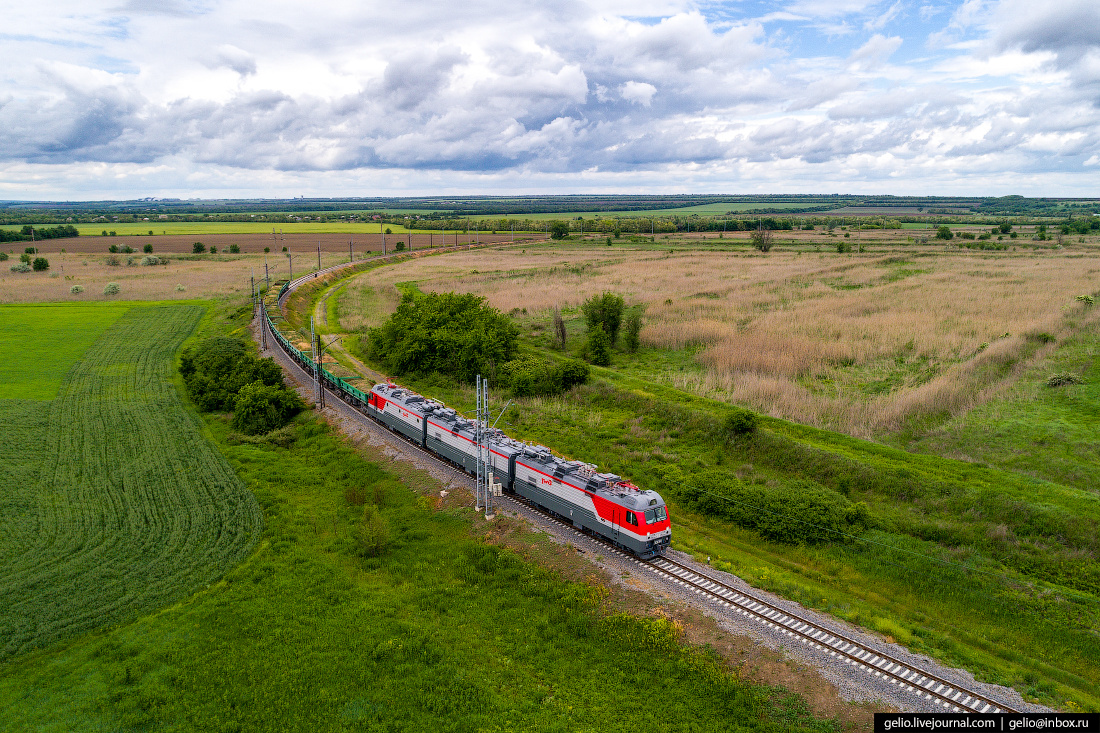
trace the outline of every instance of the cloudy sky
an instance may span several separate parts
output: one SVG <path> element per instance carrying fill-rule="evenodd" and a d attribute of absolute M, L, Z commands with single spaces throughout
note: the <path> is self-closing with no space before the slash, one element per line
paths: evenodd
<path fill-rule="evenodd" d="M 822 0 L 695 2 L 672 0 L 468 0 L 461 2 L 308 2 L 288 0 L 5 0 L 0 39 L 0 199 L 406 195 L 439 193 L 762 192 L 1100 196 L 1100 3 L 1096 0 Z"/>

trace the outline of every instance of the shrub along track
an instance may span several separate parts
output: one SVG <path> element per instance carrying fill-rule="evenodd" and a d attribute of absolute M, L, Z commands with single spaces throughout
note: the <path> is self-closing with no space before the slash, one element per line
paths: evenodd
<path fill-rule="evenodd" d="M 815 614 L 788 602 L 781 605 L 767 599 L 765 594 L 729 584 L 692 566 L 687 557 L 683 563 L 669 556 L 645 562 L 623 553 L 605 540 L 578 532 L 566 522 L 518 497 L 505 496 L 509 509 L 543 527 L 554 529 L 558 538 L 583 537 L 586 544 L 598 550 L 605 565 L 609 562 L 629 572 L 660 580 L 673 591 L 687 590 L 687 600 L 708 599 L 710 607 L 702 603 L 703 610 L 719 617 L 749 619 L 783 646 L 791 649 L 791 640 L 821 653 L 811 660 L 842 678 L 862 675 L 855 685 L 864 694 L 890 699 L 906 710 L 995 713 L 1045 709 L 1024 703 L 1014 690 L 991 685 L 963 684 L 957 671 L 928 669 L 939 666 L 929 660 L 922 666 L 902 657 L 913 655 L 886 652 L 874 643 L 857 637 L 863 634 L 840 631 L 836 621 L 822 623 Z M 455 467 L 379 424 L 352 405 L 336 400 L 338 414 L 377 434 L 406 454 L 412 454 L 418 464 L 435 464 L 441 471 L 452 472 Z M 280 361 L 304 387 L 310 384 L 314 375 L 308 374 L 287 354 L 279 351 Z M 308 279 L 292 282 L 279 301 L 281 306 L 292 289 Z M 270 322 L 262 317 L 257 328 L 271 328 Z M 282 345 L 277 338 L 269 341 Z M 892 684 L 893 690 L 881 688 Z"/>

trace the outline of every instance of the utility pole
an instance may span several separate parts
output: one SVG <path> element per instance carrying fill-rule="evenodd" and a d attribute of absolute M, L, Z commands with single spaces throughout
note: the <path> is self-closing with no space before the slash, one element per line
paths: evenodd
<path fill-rule="evenodd" d="M 260 303 L 261 325 L 261 348 L 265 353 L 267 349 L 267 328 L 268 320 L 266 310 L 266 305 L 261 299 Z"/>
<path fill-rule="evenodd" d="M 314 365 L 314 372 L 317 390 L 317 399 L 319 405 L 322 399 L 321 392 L 321 386 L 318 359 L 317 339 L 315 329 L 314 318 L 311 314 L 310 320 L 311 336 L 311 354 Z"/>
<path fill-rule="evenodd" d="M 380 231 L 382 244 L 383 254 L 384 255 L 386 254 L 386 250 L 385 235 L 381 221 L 380 224 Z"/>
<path fill-rule="evenodd" d="M 483 507 L 482 502 L 483 481 L 482 478 L 482 455 L 481 428 L 482 424 L 481 415 L 481 389 L 482 379 L 480 374 L 477 374 L 475 382 L 476 397 L 475 420 L 475 443 L 476 447 L 475 468 L 475 511 L 481 511 Z"/>
<path fill-rule="evenodd" d="M 321 258 L 320 247 L 320 243 L 318 240 L 317 245 L 317 251 L 318 273 L 321 269 Z"/>
<path fill-rule="evenodd" d="M 411 230 L 407 230 L 407 237 L 408 249 L 411 253 L 412 250 L 411 241 Z"/>
<path fill-rule="evenodd" d="M 293 282 L 293 268 L 292 253 L 288 251 L 287 254 L 289 262 L 289 280 Z"/>
<path fill-rule="evenodd" d="M 265 292 L 270 290 L 270 280 L 267 255 L 265 252 Z"/>

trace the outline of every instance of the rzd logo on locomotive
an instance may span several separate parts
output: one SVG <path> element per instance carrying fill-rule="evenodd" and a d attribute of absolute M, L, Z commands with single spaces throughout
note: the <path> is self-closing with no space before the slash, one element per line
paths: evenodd
<path fill-rule="evenodd" d="M 540 480 L 543 485 L 548 485 L 548 486 L 553 484 L 553 480 L 545 477 L 542 477 Z"/>

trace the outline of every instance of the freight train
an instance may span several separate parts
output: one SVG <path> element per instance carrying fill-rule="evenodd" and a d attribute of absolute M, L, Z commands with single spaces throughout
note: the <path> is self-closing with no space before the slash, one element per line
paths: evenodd
<path fill-rule="evenodd" d="M 657 492 L 642 489 L 614 474 L 598 472 L 594 465 L 556 458 L 548 448 L 516 441 L 495 428 L 488 431 L 489 465 L 505 492 L 519 495 L 572 523 L 575 528 L 600 536 L 644 560 L 664 554 L 670 545 L 671 525 L 666 504 Z M 327 389 L 352 406 L 425 449 L 473 474 L 476 468 L 475 424 L 451 408 L 391 383 L 375 385 L 367 394 L 321 367 L 320 375 Z M 263 315 L 282 350 L 310 374 L 317 374 L 317 365 L 275 328 L 265 309 Z M 287 283 L 279 293 L 280 299 L 289 288 Z"/>
<path fill-rule="evenodd" d="M 669 546 L 671 534 L 670 521 L 665 501 L 656 492 L 639 488 L 614 474 L 597 472 L 594 465 L 558 458 L 543 446 L 529 445 L 513 439 L 496 429 L 488 429 L 489 467 L 506 491 L 517 494 L 571 522 L 576 528 L 602 536 L 639 557 L 646 559 L 663 554 Z M 451 408 L 391 383 L 374 385 L 367 400 L 366 413 L 408 439 L 469 472 L 476 468 L 475 424 Z"/>

